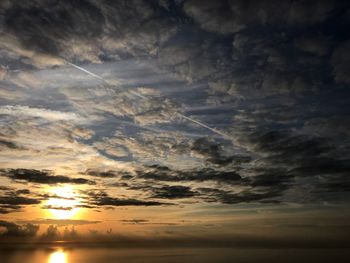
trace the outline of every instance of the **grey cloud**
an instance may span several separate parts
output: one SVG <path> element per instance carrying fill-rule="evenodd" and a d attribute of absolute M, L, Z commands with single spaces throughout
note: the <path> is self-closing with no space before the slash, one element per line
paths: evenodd
<path fill-rule="evenodd" d="M 133 219 L 129 220 L 121 220 L 121 222 L 128 224 L 144 224 L 149 222 L 149 220 L 143 219 Z"/>
<path fill-rule="evenodd" d="M 221 181 L 236 184 L 240 184 L 242 179 L 240 175 L 234 171 L 227 171 L 217 170 L 209 168 L 200 169 L 196 170 L 173 170 L 168 167 L 156 165 L 151 166 L 147 167 L 143 170 L 137 172 L 137 176 L 140 178 L 157 180 L 162 181 L 176 182 L 183 181 L 197 181 L 201 182 L 206 181 Z"/>
<path fill-rule="evenodd" d="M 146 201 L 134 199 L 123 199 L 108 197 L 104 197 L 99 200 L 93 202 L 93 204 L 100 206 L 151 206 L 170 205 L 167 203 L 163 203 L 155 201 Z"/>
<path fill-rule="evenodd" d="M 121 186 L 131 189 L 151 191 L 154 197 L 171 199 L 185 197 L 189 195 L 208 201 L 227 203 L 254 202 L 283 202 L 288 201 L 287 193 L 297 188 L 300 180 L 304 180 L 304 190 L 314 198 L 319 198 L 318 195 L 323 192 L 346 192 L 349 188 L 347 177 L 349 169 L 348 151 L 345 150 L 343 156 L 339 156 L 339 151 L 336 145 L 329 139 L 301 134 L 296 135 L 287 130 L 266 131 L 262 130 L 246 135 L 245 145 L 249 145 L 250 153 L 254 155 L 255 160 L 238 167 L 234 170 L 230 171 L 228 167 L 222 168 L 199 168 L 190 170 L 174 169 L 165 166 L 153 165 L 136 170 L 136 174 L 127 179 L 133 182 Z M 192 189 L 187 186 L 172 186 L 164 185 L 148 187 L 146 183 L 138 183 L 137 179 L 151 180 L 157 183 L 174 182 L 180 183 L 191 182 L 205 182 L 210 181 L 219 183 L 225 187 L 240 186 L 241 190 L 233 192 L 219 188 L 217 193 L 212 192 L 213 199 L 207 197 L 197 189 Z M 191 150 L 209 158 L 220 156 L 221 152 L 219 145 L 201 138 L 193 144 Z"/>
<path fill-rule="evenodd" d="M 105 178 L 111 178 L 116 177 L 116 176 L 115 172 L 111 171 L 100 171 L 92 169 L 89 169 L 85 171 L 85 174 L 87 174 L 91 176 Z"/>
<path fill-rule="evenodd" d="M 223 152 L 222 145 L 219 144 L 209 140 L 206 138 L 200 138 L 196 140 L 195 140 L 192 145 L 191 150 L 200 154 L 206 157 L 207 157 L 207 161 L 213 163 L 213 164 L 222 165 L 235 164 L 246 163 L 250 161 L 252 157 L 245 155 L 247 156 L 239 155 L 223 155 Z"/>
<path fill-rule="evenodd" d="M 39 204 L 41 202 L 41 198 L 36 198 L 35 196 L 31 196 L 27 197 L 21 195 L 29 195 L 31 192 L 27 189 L 19 189 L 17 190 L 13 188 L 7 187 L 0 187 L 0 191 L 4 193 L 0 193 L 0 214 L 6 214 L 14 212 L 19 212 L 24 207 L 22 206 Z"/>
<path fill-rule="evenodd" d="M 268 132 L 260 136 L 256 134 L 251 140 L 255 146 L 255 150 L 263 154 L 259 162 L 259 167 L 254 168 L 255 175 L 252 179 L 251 185 L 255 187 L 267 187 L 287 190 L 298 186 L 294 184 L 298 178 L 304 178 L 304 186 L 311 188 L 307 191 L 319 194 L 329 192 L 345 192 L 349 190 L 349 183 L 347 177 L 349 170 L 349 155 L 348 151 L 343 152 L 343 156 L 339 156 L 337 147 L 324 138 L 311 137 L 299 135 L 291 135 L 290 132 L 282 131 L 275 131 L 273 132 Z M 313 198 L 323 198 L 317 195 Z"/>
<path fill-rule="evenodd" d="M 73 225 L 71 228 L 65 227 L 63 234 L 63 238 L 66 240 L 72 239 L 76 239 L 79 236 L 77 231 Z"/>
<path fill-rule="evenodd" d="M 39 225 L 34 225 L 29 223 L 24 225 L 19 225 L 11 222 L 5 221 L 0 221 L 0 227 L 4 228 L 5 230 L 4 232 L 0 232 L 0 236 L 13 237 L 34 237 L 37 233 L 39 229 Z"/>
<path fill-rule="evenodd" d="M 295 43 L 296 47 L 306 52 L 312 53 L 321 56 L 328 54 L 329 50 L 330 50 L 332 41 L 328 38 L 323 36 L 309 37 L 311 36 L 304 36 L 306 37 L 301 37 L 297 39 L 296 39 Z"/>
<path fill-rule="evenodd" d="M 43 235 L 43 238 L 51 240 L 57 240 L 61 238 L 61 234 L 59 230 L 57 225 L 49 225 L 49 226 L 46 231 Z"/>
<path fill-rule="evenodd" d="M 97 62 L 114 60 L 135 55 L 155 54 L 160 44 L 164 42 L 177 31 L 176 27 L 172 20 L 159 15 L 163 12 L 168 12 L 162 6 L 146 1 L 123 1 L 116 3 L 108 1 L 92 1 L 86 0 L 53 2 L 46 0 L 38 0 L 28 3 L 15 3 L 3 6 L 5 10 L 3 30 L 18 38 L 24 47 L 57 56 L 82 62 L 89 61 Z M 72 44 L 81 46 L 81 50 L 73 49 Z"/>
<path fill-rule="evenodd" d="M 330 12 L 336 7 L 331 1 L 300 1 L 296 2 L 280 1 L 266 1 L 262 2 L 252 1 L 206 1 L 192 0 L 185 2 L 184 7 L 185 12 L 192 17 L 203 29 L 223 34 L 235 33 L 243 30 L 250 26 L 271 25 L 279 24 L 293 26 L 308 25 L 322 22 L 330 16 Z"/>
<path fill-rule="evenodd" d="M 55 206 L 49 205 L 45 205 L 40 207 L 43 209 L 47 209 L 60 210 L 69 211 L 73 209 L 73 207 L 67 207 Z"/>
<path fill-rule="evenodd" d="M 21 208 L 26 205 L 31 205 L 40 204 L 41 200 L 32 198 L 15 195 L 8 193 L 8 194 L 4 196 L 0 196 L 0 213 L 4 214 L 14 212 L 20 211 Z"/>
<path fill-rule="evenodd" d="M 149 220 L 145 219 L 139 219 L 135 218 L 137 219 L 131 219 L 119 220 L 124 224 L 142 225 L 165 225 L 170 226 L 177 225 L 176 223 L 158 222 L 153 222 Z"/>
<path fill-rule="evenodd" d="M 199 1 L 193 0 L 191 1 L 185 2 L 184 7 L 185 12 L 192 17 L 199 23 L 201 27 L 207 30 L 226 34 L 231 33 L 237 32 L 241 30 L 246 26 L 243 21 L 241 21 L 232 14 L 229 3 L 226 1 Z"/>
<path fill-rule="evenodd" d="M 88 184 L 92 185 L 96 183 L 92 181 L 82 178 L 73 178 L 65 176 L 59 175 L 55 176 L 51 175 L 49 171 L 43 171 L 31 169 L 2 169 L 0 175 L 3 176 L 7 177 L 13 180 L 17 180 L 35 183 L 46 184 L 70 183 L 75 184 Z"/>
<path fill-rule="evenodd" d="M 82 193 L 84 194 L 86 199 L 87 199 L 86 203 L 89 205 L 96 206 L 94 207 L 103 206 L 154 206 L 171 205 L 170 203 L 166 203 L 155 201 L 146 200 L 132 199 L 133 198 L 123 199 L 119 198 L 111 197 L 106 193 L 102 191 L 83 191 Z"/>
<path fill-rule="evenodd" d="M 154 191 L 153 197 L 155 198 L 170 199 L 189 198 L 196 196 L 198 193 L 194 191 L 192 191 L 190 187 L 183 186 L 179 185 L 173 185 L 171 186 L 163 186 L 160 188 L 154 188 L 153 193 Z"/>
<path fill-rule="evenodd" d="M 27 224 L 44 225 L 54 225 L 63 226 L 76 225 L 80 225 L 97 224 L 102 222 L 100 221 L 86 220 L 66 219 L 38 219 L 34 220 L 21 220 L 17 222 L 23 224 Z"/>
<path fill-rule="evenodd" d="M 22 147 L 20 147 L 15 143 L 11 141 L 4 140 L 0 140 L 0 148 L 1 146 L 6 147 L 12 149 L 19 149 Z"/>
<path fill-rule="evenodd" d="M 316 156 L 330 151 L 334 148 L 328 144 L 326 140 L 322 138 L 309 138 L 305 136 L 297 136 L 290 135 L 288 131 L 269 131 L 260 135 L 258 134 L 251 134 L 251 140 L 255 145 L 259 151 L 261 151 L 273 154 L 278 158 L 289 158 L 290 160 L 297 159 L 301 159 L 307 156 Z"/>
<path fill-rule="evenodd" d="M 27 195 L 31 193 L 30 190 L 26 189 L 19 189 L 21 190 L 17 190 L 16 193 L 16 194 L 20 195 L 21 194 L 26 194 Z"/>
<path fill-rule="evenodd" d="M 82 38 L 96 37 L 102 33 L 102 29 L 104 22 L 104 18 L 99 9 L 88 1 L 83 0 L 77 1 L 62 1 L 54 3 L 44 0 L 42 1 L 36 1 L 29 3 L 25 3 L 15 4 L 8 9 L 5 14 L 5 29 L 18 36 L 24 46 L 30 47 L 39 51 L 44 51 L 49 53 L 58 54 L 63 51 L 62 49 L 64 41 L 73 37 Z"/>
<path fill-rule="evenodd" d="M 234 193 L 227 191 L 217 189 L 207 188 L 202 188 L 198 189 L 201 193 L 203 195 L 203 199 L 209 202 L 217 202 L 225 204 L 230 204 L 249 203 L 253 202 L 254 203 L 280 203 L 280 198 L 284 192 L 285 188 L 273 187 L 274 188 L 260 189 L 260 191 L 255 190 L 251 190 L 243 191 L 239 193 Z"/>
<path fill-rule="evenodd" d="M 348 51 L 350 48 L 350 40 L 347 40 L 347 41 L 340 43 L 333 52 L 331 61 L 333 68 L 333 72 L 336 82 L 347 84 L 350 84 L 349 70 L 350 66 L 350 56 Z"/>

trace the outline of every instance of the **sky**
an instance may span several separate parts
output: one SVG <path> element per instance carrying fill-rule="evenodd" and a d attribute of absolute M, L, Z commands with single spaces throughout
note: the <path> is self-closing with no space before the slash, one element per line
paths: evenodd
<path fill-rule="evenodd" d="M 322 246 L 338 247 L 349 246 L 350 193 L 350 30 L 350 3 L 346 1 L 254 1 L 146 0 L 118 1 L 96 0 L 45 0 L 19 1 L 1 0 L 0 5 L 0 242 L 68 241 L 115 242 L 126 244 L 170 244 L 303 247 Z"/>

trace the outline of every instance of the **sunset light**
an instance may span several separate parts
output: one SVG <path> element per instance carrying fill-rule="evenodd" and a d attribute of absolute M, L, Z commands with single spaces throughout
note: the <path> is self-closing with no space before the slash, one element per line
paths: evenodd
<path fill-rule="evenodd" d="M 49 256 L 49 259 L 47 263 L 68 263 L 66 253 L 62 251 L 58 251 L 53 253 Z"/>
<path fill-rule="evenodd" d="M 81 203 L 77 200 L 79 198 L 72 187 L 68 186 L 60 187 L 50 189 L 49 192 L 53 197 L 49 198 L 46 202 L 45 207 L 55 218 L 60 219 L 69 219 L 74 218 L 77 214 L 81 208 L 76 207 Z"/>
<path fill-rule="evenodd" d="M 350 262 L 350 0 L 29 0 L 0 0 L 0 263 L 195 263 L 309 263 Z"/>

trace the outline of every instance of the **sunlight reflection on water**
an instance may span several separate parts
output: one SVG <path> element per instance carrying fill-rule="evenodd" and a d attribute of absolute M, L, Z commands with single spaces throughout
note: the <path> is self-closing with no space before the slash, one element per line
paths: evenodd
<path fill-rule="evenodd" d="M 316 262 L 320 263 L 337 262 L 346 262 L 350 255 L 349 249 L 266 249 L 244 248 L 150 248 L 146 249 L 142 248 L 118 248 L 114 247 L 106 248 L 77 248 L 79 247 L 61 248 L 56 247 L 54 248 L 34 248 L 12 249 L 0 248 L 0 263 L 18 263 L 22 262 L 27 263 L 116 263 L 188 263 L 198 262 L 205 263 L 226 263 L 230 262 L 243 263 L 254 263 L 258 261 L 261 263 L 278 263 L 282 262 L 287 263 L 305 263 Z"/>

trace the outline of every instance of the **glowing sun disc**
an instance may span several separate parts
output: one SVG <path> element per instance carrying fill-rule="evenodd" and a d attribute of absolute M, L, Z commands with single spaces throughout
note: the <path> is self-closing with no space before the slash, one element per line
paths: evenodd
<path fill-rule="evenodd" d="M 50 193 L 58 197 L 57 198 L 53 197 L 46 201 L 45 206 L 49 207 L 49 211 L 55 218 L 60 219 L 66 219 L 73 218 L 79 210 L 80 209 L 76 207 L 80 203 L 77 199 L 77 197 L 72 188 L 73 187 L 67 186 L 63 186 L 65 187 L 60 187 L 54 188 L 49 190 Z"/>

